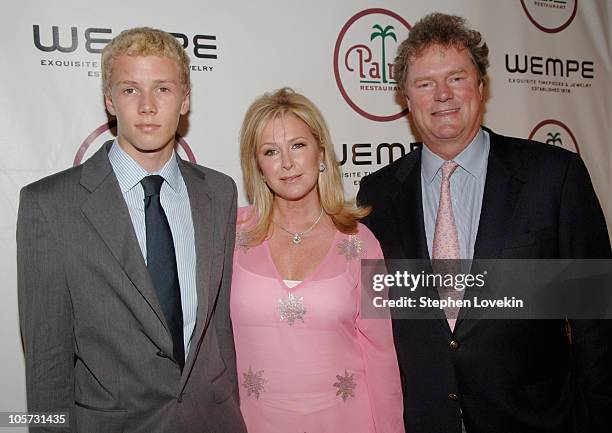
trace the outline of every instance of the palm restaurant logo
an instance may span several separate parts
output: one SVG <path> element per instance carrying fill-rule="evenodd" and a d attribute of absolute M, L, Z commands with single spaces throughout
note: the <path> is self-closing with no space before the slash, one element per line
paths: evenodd
<path fill-rule="evenodd" d="M 529 139 L 564 148 L 565 149 L 579 154 L 580 153 L 576 138 L 567 125 L 560 121 L 553 119 L 548 119 L 543 121 L 542 121 L 535 126 L 528 137 Z"/>
<path fill-rule="evenodd" d="M 365 9 L 351 17 L 343 26 L 336 40 L 334 52 L 334 72 L 339 91 L 348 105 L 361 116 L 374 121 L 385 122 L 395 120 L 406 115 L 408 110 L 399 104 L 396 95 L 398 88 L 393 72 L 393 62 L 398 45 L 406 38 L 411 27 L 405 19 L 391 11 L 379 8 Z"/>
<path fill-rule="evenodd" d="M 521 0 L 521 4 L 524 11 L 531 23 L 540 30 L 547 33 L 556 33 L 561 31 L 568 27 L 576 16 L 578 0 Z"/>
<path fill-rule="evenodd" d="M 117 123 L 115 118 L 101 125 L 89 134 L 83 141 L 79 147 L 73 161 L 73 166 L 79 165 L 86 160 L 102 146 L 106 141 L 115 139 L 116 135 L 116 129 Z M 196 159 L 194 154 L 187 142 L 183 137 L 178 134 L 175 137 L 175 150 L 181 158 L 196 164 Z"/>

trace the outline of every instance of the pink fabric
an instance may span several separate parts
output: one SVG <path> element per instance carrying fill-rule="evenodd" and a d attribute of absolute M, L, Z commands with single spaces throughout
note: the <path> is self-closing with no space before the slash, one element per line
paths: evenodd
<path fill-rule="evenodd" d="M 442 166 L 442 178 L 440 192 L 440 198 L 436 220 L 432 252 L 432 259 L 437 260 L 441 259 L 456 260 L 460 259 L 460 253 L 457 228 L 455 223 L 452 206 L 450 186 L 450 178 L 459 165 L 455 162 L 451 161 L 445 161 Z M 459 308 L 450 307 L 445 309 L 445 313 L 451 330 L 455 330 L 454 329 Z M 462 293 L 451 288 L 440 290 L 440 297 L 451 298 L 457 300 L 462 297 Z M 448 262 L 441 264 L 446 267 L 446 271 L 452 271 L 453 265 L 457 265 L 457 262 Z"/>
<path fill-rule="evenodd" d="M 241 408 L 249 433 L 400 433 L 404 431 L 402 415 L 402 395 L 399 374 L 390 321 L 382 319 L 362 319 L 359 312 L 360 286 L 360 258 L 382 258 L 380 246 L 370 231 L 360 224 L 358 235 L 350 236 L 337 232 L 326 257 L 304 281 L 291 289 L 284 284 L 273 263 L 267 242 L 248 249 L 236 246 L 231 297 L 231 313 L 236 349 Z M 294 314 L 292 322 L 286 315 L 281 319 L 281 299 L 285 303 L 293 295 Z M 245 217 L 246 207 L 239 210 L 239 222 Z M 238 239 L 243 228 L 238 226 Z"/>

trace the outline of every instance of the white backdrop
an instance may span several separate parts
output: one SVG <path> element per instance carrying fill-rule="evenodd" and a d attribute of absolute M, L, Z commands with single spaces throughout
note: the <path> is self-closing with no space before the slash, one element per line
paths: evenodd
<path fill-rule="evenodd" d="M 19 189 L 26 184 L 72 165 L 81 147 L 87 159 L 111 134 L 108 130 L 97 137 L 93 132 L 107 122 L 100 87 L 98 52 L 105 40 L 132 26 L 148 25 L 184 35 L 192 62 L 192 110 L 179 131 L 198 162 L 230 174 L 241 185 L 238 155 L 238 136 L 242 117 L 249 103 L 264 92 L 288 85 L 310 97 L 321 109 L 329 123 L 339 160 L 348 155 L 343 167 L 347 197 L 356 195 L 359 178 L 389 162 L 389 148 L 393 146 L 395 159 L 416 140 L 394 95 L 393 77 L 388 73 L 397 45 L 420 16 L 435 11 L 460 14 L 483 33 L 490 49 L 489 96 L 484 123 L 499 133 L 536 139 L 579 151 L 589 169 L 608 222 L 612 226 L 611 168 L 612 152 L 609 143 L 612 106 L 610 0 L 461 0 L 390 0 L 382 2 L 354 0 L 266 1 L 124 1 L 108 0 L 104 2 L 57 0 L 50 2 L 23 0 L 4 6 L 0 21 L 0 41 L 3 57 L 0 80 L 4 85 L 0 97 L 0 200 L 5 213 L 0 222 L 0 271 L 3 294 L 0 306 L 0 350 L 2 354 L 0 410 L 24 410 L 25 403 L 22 353 L 18 329 L 15 254 L 15 228 Z M 392 26 L 382 38 L 373 25 Z M 387 60 L 381 59 L 383 43 Z M 242 190 L 239 204 L 246 204 Z"/>

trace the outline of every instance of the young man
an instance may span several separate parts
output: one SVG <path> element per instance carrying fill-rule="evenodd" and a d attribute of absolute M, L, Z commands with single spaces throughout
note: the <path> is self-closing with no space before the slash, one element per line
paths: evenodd
<path fill-rule="evenodd" d="M 424 17 L 411 30 L 407 39 L 400 45 L 395 63 L 398 81 L 424 146 L 362 180 L 358 198 L 360 203 L 374 207 L 366 222 L 380 241 L 386 259 L 506 259 L 609 258 L 611 254 L 606 222 L 581 157 L 556 147 L 499 135 L 480 125 L 484 108 L 483 88 L 488 62 L 488 49 L 479 32 L 466 27 L 463 18 L 437 13 Z M 565 320 L 465 320 L 461 310 L 458 315 L 429 320 L 394 320 L 395 343 L 404 381 L 404 419 L 407 433 L 439 432 L 450 433 L 519 433 L 592 433 L 610 430 L 607 420 L 612 406 L 609 325 L 602 321 L 571 321 L 572 345 L 566 339 Z"/>
<path fill-rule="evenodd" d="M 102 54 L 103 89 L 107 111 L 117 117 L 117 139 L 107 143 L 85 163 L 26 186 L 21 193 L 17 232 L 20 323 L 25 354 L 28 407 L 29 412 L 69 412 L 71 432 L 246 432 L 237 402 L 237 380 L 228 302 L 235 232 L 236 186 L 228 176 L 181 160 L 174 151 L 174 139 L 180 117 L 189 111 L 189 58 L 173 36 L 151 28 L 136 28 L 122 32 L 106 46 Z"/>

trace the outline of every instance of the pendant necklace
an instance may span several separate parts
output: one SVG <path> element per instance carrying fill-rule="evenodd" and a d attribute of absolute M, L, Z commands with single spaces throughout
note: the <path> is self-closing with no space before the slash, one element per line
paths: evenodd
<path fill-rule="evenodd" d="M 276 225 L 281 229 L 292 236 L 292 242 L 294 245 L 298 245 L 301 243 L 303 235 L 304 235 L 312 231 L 319 222 L 323 214 L 323 209 L 322 207 L 319 215 L 312 225 L 307 229 L 301 232 L 292 232 L 279 224 L 279 223 L 275 222 Z"/>

